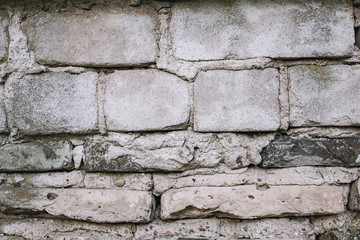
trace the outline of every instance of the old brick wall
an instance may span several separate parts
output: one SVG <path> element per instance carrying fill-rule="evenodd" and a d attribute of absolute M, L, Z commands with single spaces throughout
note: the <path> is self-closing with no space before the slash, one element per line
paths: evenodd
<path fill-rule="evenodd" d="M 356 35 L 360 22 L 360 0 L 178 0 L 174 1 L 134 0 L 0 0 L 0 239 L 8 240 L 21 239 L 138 239 L 171 240 L 287 239 L 316 240 L 357 239 L 360 235 L 360 54 Z"/>

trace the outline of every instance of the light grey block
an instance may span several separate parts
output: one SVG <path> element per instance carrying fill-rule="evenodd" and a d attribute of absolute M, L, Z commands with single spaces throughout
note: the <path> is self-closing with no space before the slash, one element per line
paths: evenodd
<path fill-rule="evenodd" d="M 28 135 L 41 134 L 66 133 L 86 133 L 96 131 L 98 119 L 97 114 L 96 85 L 98 77 L 96 73 L 89 72 L 77 75 L 66 73 L 47 73 L 36 75 L 27 75 L 19 79 L 14 78 L 7 81 L 5 86 L 6 90 L 6 106 L 9 124 L 12 129 L 17 128 L 23 133 Z"/>
<path fill-rule="evenodd" d="M 304 58 L 350 56 L 354 43 L 354 26 L 352 5 L 350 1 L 344 0 L 323 1 L 317 0 L 294 0 L 286 1 L 280 0 L 261 2 L 263 1 L 243 0 L 228 1 L 216 0 L 198 0 L 194 1 L 176 1 L 172 8 L 172 14 L 170 29 L 175 57 L 187 60 L 241 59 L 260 57 L 283 58 Z"/>

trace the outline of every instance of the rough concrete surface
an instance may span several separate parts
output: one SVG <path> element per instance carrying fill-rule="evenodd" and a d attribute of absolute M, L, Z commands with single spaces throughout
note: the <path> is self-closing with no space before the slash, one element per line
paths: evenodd
<path fill-rule="evenodd" d="M 161 218 L 166 219 L 189 218 L 199 218 L 211 216 L 247 219 L 266 217 L 290 215 L 301 216 L 335 214 L 344 212 L 343 195 L 342 187 L 334 186 L 271 186 L 257 187 L 253 185 L 248 186 L 230 187 L 194 187 L 170 190 L 162 194 L 161 199 Z M 271 204 L 271 208 L 267 207 Z"/>
<path fill-rule="evenodd" d="M 102 138 L 87 141 L 84 146 L 85 156 L 84 168 L 88 171 L 111 172 L 168 171 L 182 171 L 202 167 L 215 167 L 224 164 L 233 169 L 245 167 L 251 164 L 259 164 L 261 161 L 260 151 L 274 138 L 272 134 L 260 136 L 250 136 L 239 134 L 226 133 L 222 134 L 210 134 L 196 133 L 184 131 L 177 131 L 168 133 L 160 134 L 132 135 L 120 134 L 106 139 Z"/>

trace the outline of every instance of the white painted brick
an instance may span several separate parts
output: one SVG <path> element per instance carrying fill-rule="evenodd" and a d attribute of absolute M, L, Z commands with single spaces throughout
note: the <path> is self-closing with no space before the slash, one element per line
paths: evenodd
<path fill-rule="evenodd" d="M 206 132 L 213 131 L 271 131 L 276 130 L 280 127 L 279 92 L 279 78 L 277 69 L 267 69 L 263 70 L 252 70 L 236 71 L 216 70 L 199 73 L 195 81 L 194 90 L 194 130 Z"/>
<path fill-rule="evenodd" d="M 125 71 L 118 71 L 103 78 L 106 87 L 105 94 L 104 111 L 108 130 L 113 131 L 147 131 L 156 130 L 185 129 L 189 120 L 190 106 L 188 83 L 171 74 L 155 70 L 129 70 Z"/>
<path fill-rule="evenodd" d="M 294 0 L 285 2 L 278 0 L 265 3 L 248 0 L 243 1 L 237 0 L 229 2 L 219 0 L 213 1 L 198 1 L 176 1 L 172 8 L 172 16 L 170 26 L 174 53 L 175 57 L 187 60 L 241 59 L 259 57 L 285 58 L 324 57 L 346 56 L 351 54 L 354 42 L 354 28 L 352 4 L 346 0 L 322 1 L 304 0 L 306 1 Z"/>
<path fill-rule="evenodd" d="M 359 82 L 360 74 L 360 65 L 337 65 L 325 66 L 305 65 L 303 66 L 297 66 L 289 68 L 290 85 L 289 89 L 290 113 L 290 125 L 295 127 L 306 126 L 347 126 L 351 125 L 360 126 L 360 110 L 359 106 L 360 98 L 360 86 Z"/>
<path fill-rule="evenodd" d="M 89 72 L 77 75 L 73 75 L 68 73 L 46 73 L 38 75 L 26 75 L 19 79 L 15 78 L 7 81 L 5 86 L 6 92 L 6 98 L 5 103 L 8 115 L 9 124 L 11 128 L 15 128 L 28 135 L 40 134 L 63 133 L 82 133 L 93 132 L 97 130 L 97 124 L 98 120 L 97 113 L 96 90 L 97 74 Z"/>
<path fill-rule="evenodd" d="M 59 64 L 85 66 L 112 66 L 135 65 L 148 64 L 155 61 L 157 54 L 157 47 L 155 33 L 155 12 L 150 8 L 142 7 L 138 9 L 130 8 L 111 12 L 99 11 L 88 11 L 81 14 L 71 13 L 46 13 L 42 12 L 27 19 L 24 24 L 23 28 L 27 34 L 31 49 L 35 52 L 36 59 L 41 63 L 46 64 Z"/>

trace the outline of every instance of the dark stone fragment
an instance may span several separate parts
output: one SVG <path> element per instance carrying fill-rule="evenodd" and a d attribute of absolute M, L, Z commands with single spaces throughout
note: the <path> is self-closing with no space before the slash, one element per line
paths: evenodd
<path fill-rule="evenodd" d="M 342 231 L 335 231 L 327 232 L 317 237 L 317 240 L 358 240 L 360 237 L 360 230 L 349 230 L 344 232 Z"/>
<path fill-rule="evenodd" d="M 143 170 L 141 166 L 137 163 L 132 161 L 132 157 L 129 153 L 129 155 L 122 156 L 115 159 L 106 159 L 106 155 L 108 150 L 110 146 L 115 146 L 119 144 L 108 142 L 86 142 L 84 146 L 85 154 L 85 160 L 84 167 L 85 171 L 94 172 L 122 172 L 141 171 Z"/>
<path fill-rule="evenodd" d="M 262 161 L 260 165 L 263 167 L 285 167 L 308 166 L 336 166 L 349 167 L 360 166 L 360 158 L 358 159 L 360 152 L 360 138 L 358 137 L 335 139 L 314 138 L 298 139 L 294 139 L 283 134 L 282 136 L 278 137 L 267 146 L 261 153 Z"/>

